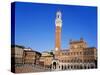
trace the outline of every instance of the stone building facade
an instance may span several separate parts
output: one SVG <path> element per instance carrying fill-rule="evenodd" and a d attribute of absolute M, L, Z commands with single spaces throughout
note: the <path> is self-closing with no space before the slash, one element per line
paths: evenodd
<path fill-rule="evenodd" d="M 23 46 L 15 45 L 13 45 L 11 49 L 11 56 L 12 60 L 16 60 L 14 62 L 15 64 L 20 64 L 24 63 L 24 59 L 23 61 L 24 55 L 24 49 L 23 51 L 24 47 Z M 12 62 L 12 63 L 13 63 L 13 62 Z"/>
<path fill-rule="evenodd" d="M 76 69 L 90 69 L 97 68 L 97 49 L 94 47 L 88 47 L 87 43 L 81 38 L 79 39 L 81 40 L 74 41 L 70 41 L 69 43 L 69 47 L 70 48 L 66 49 L 61 50 L 61 49 L 57 51 L 58 50 L 54 50 L 53 54 L 51 54 L 48 52 L 43 52 L 40 59 L 40 62 L 42 62 L 42 65 L 45 67 L 47 67 L 51 69 L 52 70 L 61 70 Z"/>
<path fill-rule="evenodd" d="M 41 58 L 40 59 L 40 63 L 43 63 L 41 65 L 47 68 L 51 68 L 52 61 L 54 57 L 53 54 L 52 54 L 49 52 L 43 52 Z"/>
<path fill-rule="evenodd" d="M 24 55 L 24 63 L 27 64 L 39 64 L 39 60 L 41 55 L 42 54 L 38 52 L 31 49 L 25 48 L 24 51 L 25 52 Z"/>
<path fill-rule="evenodd" d="M 11 72 L 15 72 L 14 73 L 16 72 L 16 67 L 22 65 L 24 62 L 24 58 L 23 60 L 24 56 L 24 49 L 23 51 L 24 47 L 22 46 L 16 45 L 12 45 L 11 48 Z"/>
<path fill-rule="evenodd" d="M 97 49 L 94 47 L 88 47 L 86 43 L 83 39 L 81 39 L 77 41 L 72 41 L 68 44 L 70 45 L 68 49 L 63 50 L 55 51 L 55 58 L 53 62 L 52 61 L 53 65 L 52 63 L 53 68 L 55 65 L 56 67 L 52 69 L 55 69 L 59 70 L 74 69 L 87 69 L 85 68 L 89 69 L 92 68 L 96 68 L 97 66 L 95 62 L 96 60 L 97 62 L 97 56 L 96 58 L 97 54 Z"/>
<path fill-rule="evenodd" d="M 12 61 L 14 59 L 15 60 L 14 63 L 17 64 L 39 64 L 39 60 L 40 60 L 41 53 L 33 50 L 30 48 L 26 48 L 22 46 L 17 45 L 13 45 L 15 46 L 12 46 L 11 51 L 11 55 Z"/>
<path fill-rule="evenodd" d="M 30 48 L 26 48 L 22 46 L 18 45 L 12 45 L 11 48 L 11 71 L 15 73 L 21 73 L 25 72 L 23 73 L 28 72 L 33 72 L 34 70 L 33 69 L 34 65 L 38 65 L 39 63 L 40 58 L 41 54 L 40 52 L 35 51 Z M 37 71 L 37 66 L 36 69 Z"/>

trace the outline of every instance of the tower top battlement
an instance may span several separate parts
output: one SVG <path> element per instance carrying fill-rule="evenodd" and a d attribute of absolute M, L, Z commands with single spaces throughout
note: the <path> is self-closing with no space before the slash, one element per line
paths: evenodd
<path fill-rule="evenodd" d="M 55 24 L 57 26 L 62 27 L 62 15 L 61 11 L 57 11 L 56 15 Z"/>
<path fill-rule="evenodd" d="M 56 18 L 61 19 L 62 13 L 61 15 L 61 11 L 57 11 L 56 16 Z"/>

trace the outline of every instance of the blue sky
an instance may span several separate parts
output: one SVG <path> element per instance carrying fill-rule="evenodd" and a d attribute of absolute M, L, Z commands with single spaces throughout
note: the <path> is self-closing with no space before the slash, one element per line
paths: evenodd
<path fill-rule="evenodd" d="M 37 50 L 41 52 L 42 51 L 50 50 L 54 49 L 55 45 L 55 23 L 56 13 L 59 9 L 61 11 L 62 15 L 62 31 L 61 36 L 62 34 L 61 45 L 62 49 L 64 49 L 68 48 L 69 44 L 69 40 L 71 39 L 75 40 L 79 40 L 81 36 L 82 37 L 83 37 L 86 42 L 87 42 L 88 46 L 93 47 L 97 47 L 97 8 L 95 7 L 80 6 L 66 5 L 45 4 L 21 2 L 16 2 L 15 7 L 15 44 L 19 45 L 23 45 L 23 46 L 32 48 L 33 50 Z"/>

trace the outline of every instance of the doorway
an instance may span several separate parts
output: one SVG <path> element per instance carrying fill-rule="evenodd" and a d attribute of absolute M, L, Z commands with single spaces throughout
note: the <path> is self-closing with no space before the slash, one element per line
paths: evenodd
<path fill-rule="evenodd" d="M 56 62 L 53 62 L 53 69 L 56 69 Z"/>

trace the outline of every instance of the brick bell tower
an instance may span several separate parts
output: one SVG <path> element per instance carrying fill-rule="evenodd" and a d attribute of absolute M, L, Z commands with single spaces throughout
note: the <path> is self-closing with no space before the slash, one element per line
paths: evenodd
<path fill-rule="evenodd" d="M 60 50 L 61 50 L 61 33 L 62 21 L 62 16 L 60 11 L 57 11 L 56 15 L 55 24 L 56 28 L 55 26 L 55 54 L 58 55 Z"/>

